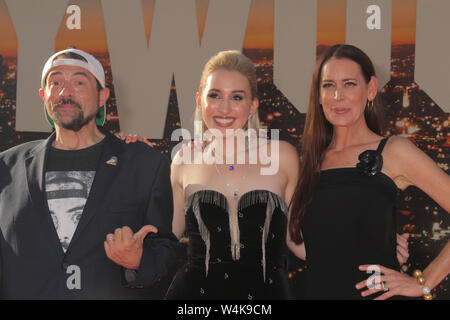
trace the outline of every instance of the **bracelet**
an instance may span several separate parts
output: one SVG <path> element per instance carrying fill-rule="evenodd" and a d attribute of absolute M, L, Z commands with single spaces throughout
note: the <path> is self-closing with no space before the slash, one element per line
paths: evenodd
<path fill-rule="evenodd" d="M 424 278 L 421 270 L 416 270 L 413 272 L 413 276 L 422 287 L 422 291 L 424 300 L 432 300 L 433 298 L 432 294 L 431 293 L 431 289 L 426 285 L 425 284 L 426 281 L 425 278 Z"/>

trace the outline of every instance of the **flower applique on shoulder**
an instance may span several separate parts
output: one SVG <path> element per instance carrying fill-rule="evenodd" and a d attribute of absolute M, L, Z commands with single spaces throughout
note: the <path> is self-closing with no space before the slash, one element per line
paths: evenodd
<path fill-rule="evenodd" d="M 382 168 L 383 164 L 383 158 L 381 154 L 384 147 L 387 141 L 387 138 L 384 138 L 380 143 L 377 150 L 367 150 L 361 153 L 358 158 L 359 162 L 356 166 L 360 173 L 367 176 L 373 176 L 380 172 Z"/>

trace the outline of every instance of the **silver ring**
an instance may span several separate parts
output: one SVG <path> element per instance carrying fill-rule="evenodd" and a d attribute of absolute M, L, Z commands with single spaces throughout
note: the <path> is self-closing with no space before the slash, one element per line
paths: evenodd
<path fill-rule="evenodd" d="M 386 283 L 387 282 L 382 282 L 382 286 L 384 291 L 389 291 L 389 289 Z"/>
<path fill-rule="evenodd" d="M 107 241 L 112 241 L 115 239 L 113 237 L 109 237 L 108 239 L 107 237 Z"/>

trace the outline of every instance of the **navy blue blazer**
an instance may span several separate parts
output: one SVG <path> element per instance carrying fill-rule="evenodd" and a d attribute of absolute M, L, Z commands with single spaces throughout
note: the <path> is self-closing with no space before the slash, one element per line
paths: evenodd
<path fill-rule="evenodd" d="M 55 132 L 47 139 L 25 143 L 0 153 L 0 298 L 5 299 L 141 299 L 158 297 L 158 293 L 153 291 L 155 283 L 168 272 L 170 264 L 174 261 L 178 242 L 172 231 L 173 204 L 170 180 L 170 168 L 168 159 L 143 143 L 126 144 L 101 128 L 106 136 L 104 146 L 91 189 L 80 220 L 66 253 L 62 249 L 48 206 L 45 189 L 45 167 L 48 150 L 55 137 Z M 105 236 L 119 227 L 128 226 L 135 232 L 147 223 L 156 226 L 159 232 L 145 237 L 142 259 L 134 281 L 130 283 L 125 280 L 124 269 L 107 258 L 104 248 Z M 78 281 L 78 287 L 74 288 L 74 281 Z M 117 161 L 107 161 L 116 156 Z"/>

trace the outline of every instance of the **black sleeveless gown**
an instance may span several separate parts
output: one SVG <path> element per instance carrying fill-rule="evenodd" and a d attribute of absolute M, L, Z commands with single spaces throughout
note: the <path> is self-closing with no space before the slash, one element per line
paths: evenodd
<path fill-rule="evenodd" d="M 287 217 L 287 206 L 282 198 L 276 194 L 266 190 L 252 190 L 242 195 L 238 203 L 238 214 L 239 244 L 232 245 L 231 241 L 228 203 L 225 195 L 213 190 L 200 190 L 190 196 L 185 205 L 186 231 L 189 238 L 187 263 L 177 272 L 166 295 L 166 299 L 196 299 L 218 300 L 225 299 L 235 300 L 274 299 L 289 299 L 290 295 L 287 276 L 287 249 L 285 244 Z"/>
<path fill-rule="evenodd" d="M 365 264 L 379 264 L 389 268 L 399 270 L 399 265 L 396 256 L 396 228 L 395 217 L 396 213 L 395 202 L 398 189 L 392 179 L 381 172 L 382 162 L 381 153 L 387 139 L 383 139 L 377 150 L 367 150 L 359 156 L 360 162 L 357 167 L 329 169 L 321 171 L 319 185 L 312 201 L 307 210 L 302 223 L 302 231 L 306 248 L 306 281 L 304 290 L 306 299 L 362 299 L 360 292 L 354 286 L 359 282 L 366 279 L 375 274 L 359 271 L 358 266 Z M 375 295 L 366 298 L 373 299 Z"/>

